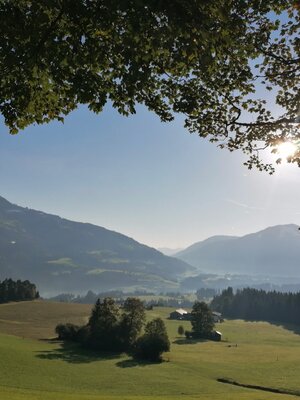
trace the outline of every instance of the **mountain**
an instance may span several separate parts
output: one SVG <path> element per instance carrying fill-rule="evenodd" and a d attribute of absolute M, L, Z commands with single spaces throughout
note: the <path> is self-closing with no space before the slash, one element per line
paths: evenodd
<path fill-rule="evenodd" d="M 193 267 L 180 260 L 166 256 L 155 249 L 142 244 L 124 235 L 92 224 L 75 222 L 42 212 L 25 208 L 12 204 L 0 196 L 0 280 L 9 277 L 16 279 L 29 279 L 36 283 L 42 292 L 53 293 L 69 291 L 85 291 L 89 289 L 97 291 L 112 289 L 137 288 L 156 290 L 173 289 L 178 287 L 178 279 L 193 271 Z"/>
<path fill-rule="evenodd" d="M 180 259 L 200 269 L 205 272 L 216 273 L 246 274 L 250 275 L 257 274 L 269 276 L 281 276 L 300 277 L 300 233 L 297 225 L 289 224 L 270 227 L 258 232 L 246 235 L 242 237 L 228 236 L 215 236 L 200 242 L 194 244 L 186 249 L 175 254 L 175 257 Z"/>

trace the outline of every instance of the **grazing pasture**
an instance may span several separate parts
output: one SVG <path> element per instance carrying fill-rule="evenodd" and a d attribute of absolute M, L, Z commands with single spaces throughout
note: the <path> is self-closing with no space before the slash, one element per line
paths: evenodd
<path fill-rule="evenodd" d="M 300 336 L 292 331 L 279 326 L 261 322 L 227 321 L 216 327 L 223 333 L 223 342 L 188 342 L 183 338 L 178 337 L 177 331 L 179 324 L 190 329 L 190 323 L 185 321 L 171 321 L 166 318 L 172 309 L 164 308 L 156 308 L 146 313 L 149 319 L 159 316 L 165 318 L 171 342 L 171 352 L 164 355 L 165 362 L 158 364 L 134 362 L 128 355 L 101 354 L 81 349 L 75 344 L 64 345 L 57 341 L 44 338 L 53 338 L 55 325 L 59 322 L 68 322 L 83 323 L 89 315 L 90 306 L 71 304 L 36 301 L 29 303 L 13 303 L 0 306 L 0 400 L 7 400 L 140 400 L 181 400 L 186 399 L 221 400 L 285 400 L 299 398 L 293 395 L 277 394 L 225 384 L 216 380 L 220 378 L 230 379 L 243 384 L 256 385 L 286 390 L 300 391 Z"/>

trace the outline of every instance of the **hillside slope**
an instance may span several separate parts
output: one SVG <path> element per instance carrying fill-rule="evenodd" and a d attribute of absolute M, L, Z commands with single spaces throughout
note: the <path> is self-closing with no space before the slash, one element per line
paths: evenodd
<path fill-rule="evenodd" d="M 281 276 L 300 277 L 300 234 L 297 225 L 290 224 L 270 227 L 258 232 L 246 235 L 242 237 L 224 236 L 219 236 L 213 237 L 201 242 L 196 243 L 184 250 L 176 254 L 175 256 L 206 272 L 217 273 L 256 274 L 275 276 Z"/>
<path fill-rule="evenodd" d="M 193 270 L 187 263 L 167 256 L 124 235 L 92 224 L 74 222 L 38 211 L 14 205 L 0 196 L 0 278 L 11 277 L 15 279 L 30 279 L 38 285 L 39 289 L 50 293 L 65 291 L 83 291 L 89 289 L 97 290 L 137 286 L 150 289 L 172 288 L 176 287 L 178 278 Z"/>

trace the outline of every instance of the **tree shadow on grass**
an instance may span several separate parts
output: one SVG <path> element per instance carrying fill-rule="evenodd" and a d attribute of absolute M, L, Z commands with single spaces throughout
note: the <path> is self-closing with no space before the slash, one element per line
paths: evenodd
<path fill-rule="evenodd" d="M 156 361 L 150 361 L 131 359 L 126 359 L 128 360 L 123 360 L 116 363 L 116 367 L 117 366 L 120 368 L 130 368 L 139 366 L 140 367 L 145 367 L 145 366 L 161 364 L 161 363 L 165 362 L 164 360 Z"/>
<path fill-rule="evenodd" d="M 203 343 L 211 340 L 208 339 L 200 338 L 195 339 L 197 338 L 192 339 L 182 338 L 181 339 L 177 339 L 171 343 L 181 345 L 194 344 Z"/>
<path fill-rule="evenodd" d="M 60 344 L 63 342 L 56 337 L 53 338 L 42 338 L 38 339 L 39 341 L 46 342 L 52 344 L 54 343 L 55 345 L 56 343 Z"/>
<path fill-rule="evenodd" d="M 59 347 L 52 350 L 47 350 L 38 352 L 36 356 L 38 358 L 48 360 L 61 360 L 70 363 L 89 363 L 101 360 L 109 360 L 119 358 L 120 354 L 116 353 L 98 352 L 83 348 L 79 345 L 75 343 L 68 343 L 56 342 L 61 344 Z"/>

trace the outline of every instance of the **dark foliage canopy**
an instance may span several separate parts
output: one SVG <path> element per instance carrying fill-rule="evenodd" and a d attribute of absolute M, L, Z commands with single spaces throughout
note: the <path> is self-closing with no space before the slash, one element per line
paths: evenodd
<path fill-rule="evenodd" d="M 170 344 L 165 325 L 161 318 L 156 318 L 146 324 L 145 331 L 144 335 L 139 338 L 136 343 L 134 355 L 138 358 L 145 360 L 156 361 L 160 361 L 163 352 L 166 352 L 170 350 Z"/>
<path fill-rule="evenodd" d="M 15 281 L 11 279 L 6 279 L 1 282 L 0 280 L 0 303 L 4 303 L 12 301 L 18 301 L 33 300 L 39 298 L 39 293 L 36 288 L 35 284 L 34 284 L 27 280 L 23 281 L 19 280 Z"/>
<path fill-rule="evenodd" d="M 138 337 L 145 323 L 146 316 L 145 313 L 145 309 L 143 303 L 140 299 L 131 297 L 126 299 L 123 306 L 123 311 L 120 322 L 119 327 L 119 335 L 122 342 L 122 346 L 124 349 L 128 349 L 132 348 Z"/>
<path fill-rule="evenodd" d="M 136 104 L 142 104 L 157 114 L 164 121 L 171 121 L 177 112 L 185 116 L 185 125 L 188 130 L 231 150 L 242 149 L 248 156 L 247 167 L 255 166 L 272 172 L 272 166 L 261 162 L 258 151 L 267 147 L 275 148 L 280 143 L 288 140 L 299 141 L 300 102 L 299 87 L 300 77 L 299 2 L 292 0 L 237 1 L 219 0 L 166 0 L 162 1 L 120 0 L 0 0 L 0 65 L 1 71 L 0 110 L 11 133 L 15 133 L 33 123 L 41 124 L 55 119 L 60 120 L 80 104 L 87 104 L 90 110 L 99 113 L 108 101 L 123 115 L 135 114 Z M 275 113 L 273 101 L 269 101 L 268 90 L 281 110 Z M 296 153 L 288 160 L 300 164 L 300 152 Z M 262 87 L 266 94 L 259 97 L 256 93 L 258 86 Z"/>
<path fill-rule="evenodd" d="M 60 340 L 73 341 L 77 341 L 78 335 L 79 335 L 80 327 L 76 325 L 69 323 L 65 323 L 67 324 L 58 324 L 55 329 L 56 334 L 58 335 L 58 339 Z"/>
<path fill-rule="evenodd" d="M 119 346 L 118 345 L 118 334 L 119 312 L 119 308 L 115 302 L 112 298 L 104 298 L 102 302 L 98 299 L 92 311 L 88 324 L 89 334 L 89 338 L 88 343 L 94 348 L 107 351 L 117 350 Z"/>
<path fill-rule="evenodd" d="M 211 305 L 215 310 L 220 312 L 225 316 L 231 318 L 239 318 L 251 320 L 276 321 L 276 322 L 294 324 L 300 325 L 300 316 L 299 312 L 300 308 L 300 293 L 285 293 L 273 291 L 267 292 L 263 290 L 259 290 L 250 288 L 239 290 L 234 294 L 232 287 L 230 287 L 221 293 L 221 295 L 215 297 L 212 302 Z"/>
<path fill-rule="evenodd" d="M 214 326 L 214 322 L 212 313 L 210 309 L 206 303 L 202 302 L 196 301 L 193 306 L 191 314 L 192 333 L 193 337 L 198 338 L 209 338 L 213 330 Z"/>

